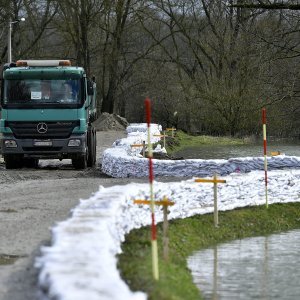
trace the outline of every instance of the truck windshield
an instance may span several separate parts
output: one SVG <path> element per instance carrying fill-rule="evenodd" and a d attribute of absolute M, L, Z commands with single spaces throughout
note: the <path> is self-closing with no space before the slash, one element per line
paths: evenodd
<path fill-rule="evenodd" d="M 4 87 L 3 104 L 9 106 L 25 107 L 26 106 L 58 106 L 78 106 L 81 101 L 81 83 L 80 79 L 49 79 L 45 80 L 35 79 L 22 79 L 18 80 L 4 80 Z"/>

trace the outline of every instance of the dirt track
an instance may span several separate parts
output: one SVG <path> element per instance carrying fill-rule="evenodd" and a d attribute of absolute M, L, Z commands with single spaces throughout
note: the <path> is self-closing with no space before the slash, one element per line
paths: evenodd
<path fill-rule="evenodd" d="M 41 161 L 38 169 L 6 170 L 2 161 L 0 165 L 0 300 L 31 300 L 38 299 L 37 279 L 38 271 L 33 267 L 34 259 L 39 254 L 41 245 L 49 245 L 51 238 L 50 228 L 57 222 L 68 218 L 71 209 L 77 205 L 80 198 L 87 198 L 94 192 L 98 190 L 99 185 L 108 186 L 119 184 L 125 184 L 132 181 L 132 179 L 119 179 L 109 178 L 100 172 L 99 163 L 101 159 L 103 150 L 111 146 L 114 141 L 124 136 L 124 132 L 119 131 L 97 132 L 97 167 L 82 171 L 74 170 L 71 165 L 71 161 Z M 146 179 L 136 180 L 135 181 L 146 181 Z"/>

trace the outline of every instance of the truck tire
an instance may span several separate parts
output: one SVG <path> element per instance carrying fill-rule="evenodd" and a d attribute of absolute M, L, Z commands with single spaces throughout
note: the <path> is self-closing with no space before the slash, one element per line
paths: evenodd
<path fill-rule="evenodd" d="M 23 162 L 23 166 L 29 168 L 36 168 L 38 167 L 39 159 L 33 158 L 24 158 Z"/>
<path fill-rule="evenodd" d="M 5 165 L 6 169 L 18 169 L 23 167 L 23 160 L 21 155 L 13 154 L 6 154 L 4 157 L 5 161 Z"/>
<path fill-rule="evenodd" d="M 97 150 L 97 133 L 95 127 L 93 131 L 95 133 L 93 134 L 94 140 L 94 156 L 93 165 L 97 164 L 96 163 L 97 153 L 96 148 Z"/>
<path fill-rule="evenodd" d="M 92 167 L 95 165 L 96 161 L 96 132 L 94 128 L 91 128 L 88 133 L 88 156 L 87 165 L 88 167 Z"/>
<path fill-rule="evenodd" d="M 73 165 L 75 169 L 85 169 L 87 166 L 87 156 L 86 154 L 81 156 L 80 156 L 77 158 L 72 159 L 72 165 Z"/>

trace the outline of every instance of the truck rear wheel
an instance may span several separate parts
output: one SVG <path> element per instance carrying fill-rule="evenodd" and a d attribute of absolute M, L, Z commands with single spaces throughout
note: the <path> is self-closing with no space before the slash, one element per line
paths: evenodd
<path fill-rule="evenodd" d="M 88 167 L 92 167 L 95 165 L 96 161 L 96 132 L 94 128 L 92 128 L 88 133 L 88 156 L 87 165 Z"/>
<path fill-rule="evenodd" d="M 15 169 L 22 168 L 23 166 L 23 159 L 22 155 L 12 154 L 7 154 L 4 156 L 5 164 L 6 169 Z"/>

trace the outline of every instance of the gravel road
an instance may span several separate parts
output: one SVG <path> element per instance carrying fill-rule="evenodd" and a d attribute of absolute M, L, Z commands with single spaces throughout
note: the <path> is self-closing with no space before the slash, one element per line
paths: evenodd
<path fill-rule="evenodd" d="M 122 179 L 110 178 L 101 172 L 99 166 L 85 170 L 74 170 L 71 165 L 71 160 L 57 161 L 48 161 L 41 161 L 37 169 L 6 170 L 2 160 L 0 164 L 0 290 L 0 300 L 31 300 L 38 299 L 37 277 L 39 272 L 33 266 L 35 257 L 39 255 L 41 245 L 50 245 L 51 235 L 50 228 L 57 222 L 67 219 L 70 215 L 70 210 L 77 205 L 80 198 L 85 199 L 98 190 L 99 185 L 108 186 L 132 182 L 132 179 Z M 114 141 L 125 136 L 125 131 L 98 131 L 97 136 L 97 160 L 101 163 L 102 151 L 111 146 Z M 134 179 L 138 182 L 146 182 L 146 179 Z"/>

